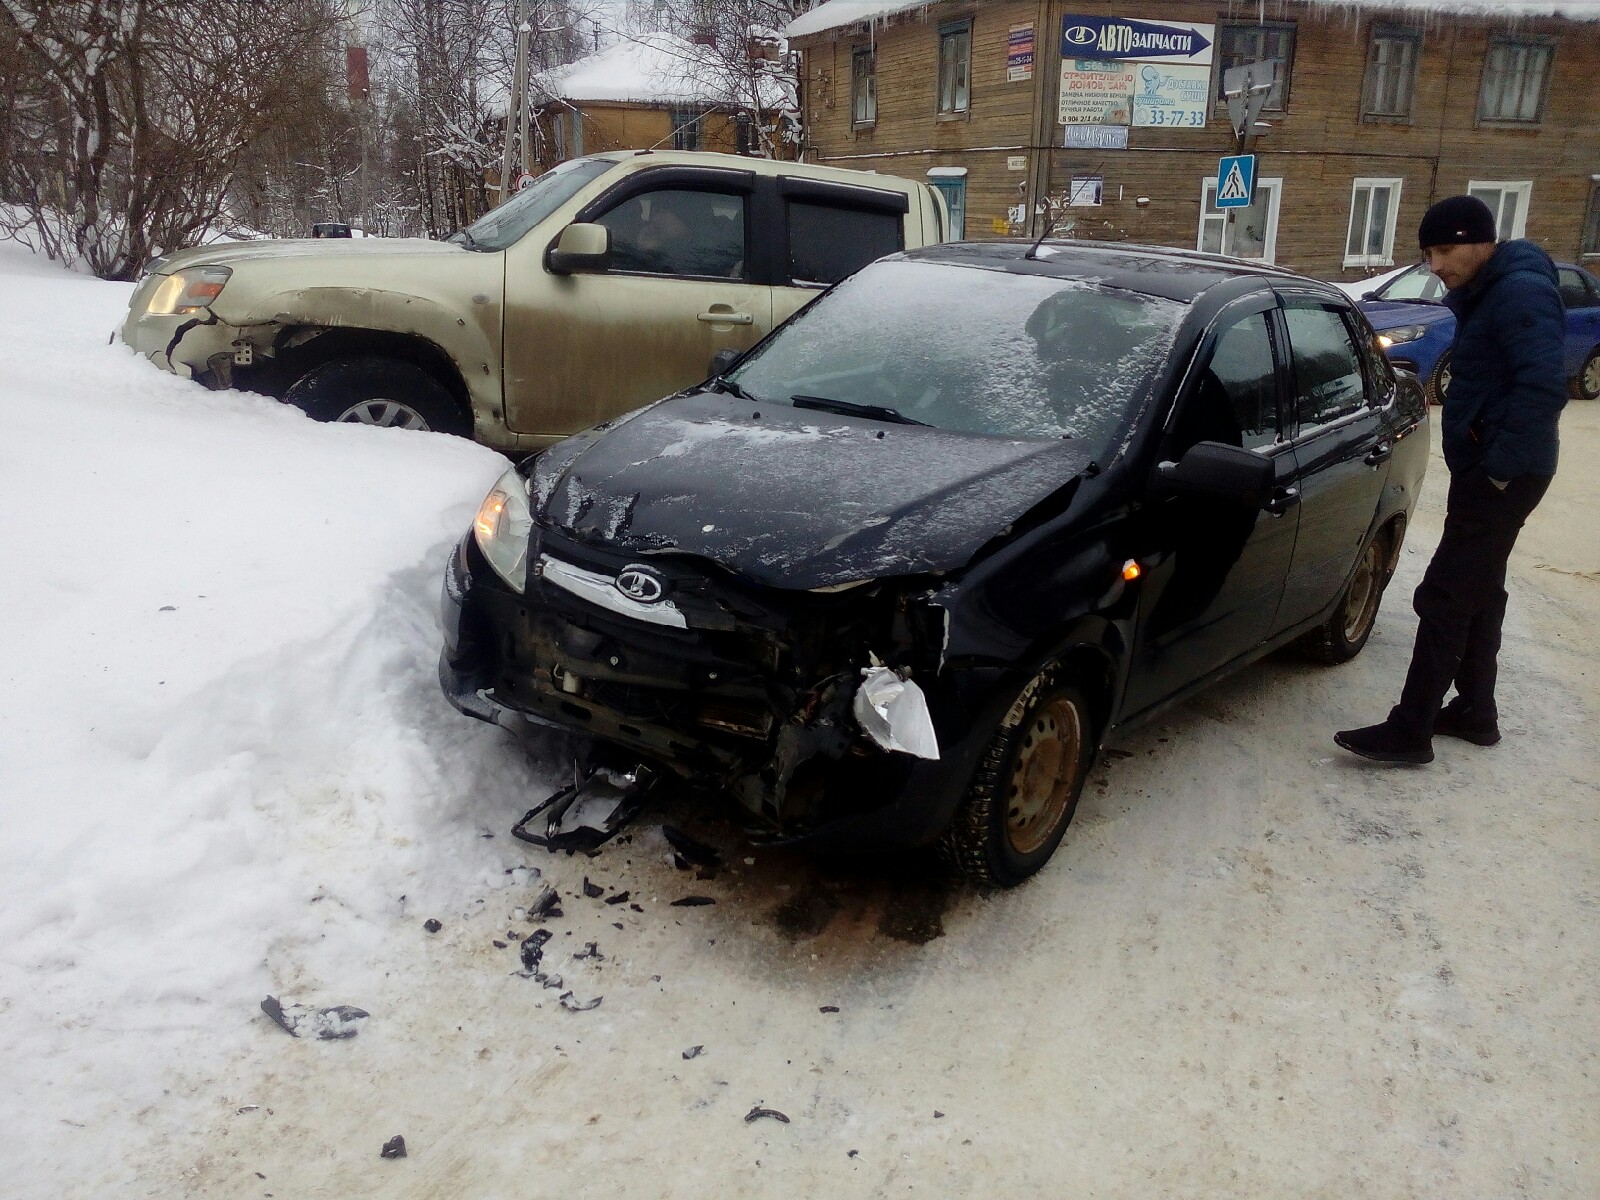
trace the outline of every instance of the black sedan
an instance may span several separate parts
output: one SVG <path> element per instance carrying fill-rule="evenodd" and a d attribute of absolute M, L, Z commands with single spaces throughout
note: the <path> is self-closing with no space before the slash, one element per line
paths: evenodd
<path fill-rule="evenodd" d="M 461 712 L 512 728 L 547 724 L 588 735 L 606 784 L 566 791 L 617 811 L 640 778 L 668 779 L 735 800 L 755 837 L 843 850 L 938 844 L 975 881 L 1012 886 L 1042 867 L 1062 839 L 1097 751 L 1110 737 L 1289 642 L 1333 664 L 1354 657 L 1368 639 L 1424 476 L 1426 408 L 1414 377 L 1395 374 L 1348 296 L 1297 274 L 1189 252 L 1088 243 L 987 243 L 936 247 L 882 259 L 825 294 L 718 377 L 556 445 L 502 477 L 449 562 L 444 591 L 443 689 Z"/>

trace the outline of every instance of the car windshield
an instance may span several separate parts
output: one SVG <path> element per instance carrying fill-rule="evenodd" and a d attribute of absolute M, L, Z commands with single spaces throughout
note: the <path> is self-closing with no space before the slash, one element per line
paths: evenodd
<path fill-rule="evenodd" d="M 1411 301 L 1440 302 L 1446 290 L 1441 280 L 1424 264 L 1419 263 L 1391 279 L 1374 293 L 1377 298 L 1388 301 Z"/>
<path fill-rule="evenodd" d="M 590 182 L 616 165 L 611 158 L 570 159 L 540 176 L 510 199 L 449 239 L 478 251 L 500 251 L 508 248 Z"/>
<path fill-rule="evenodd" d="M 911 421 L 949 430 L 989 435 L 1084 439 L 1099 458 L 1117 441 L 1170 348 L 1187 305 L 1082 281 L 922 262 L 892 261 L 871 265 L 802 312 L 726 377 L 754 401 L 779 403 Z"/>

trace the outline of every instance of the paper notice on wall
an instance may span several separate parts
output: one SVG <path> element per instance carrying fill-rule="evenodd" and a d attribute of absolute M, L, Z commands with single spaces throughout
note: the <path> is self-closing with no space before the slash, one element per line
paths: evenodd
<path fill-rule="evenodd" d="M 1211 72 L 1210 67 L 1154 63 L 1134 64 L 1136 81 L 1133 97 L 1132 125 L 1136 127 L 1203 128 L 1208 120 Z"/>
<path fill-rule="evenodd" d="M 1030 22 L 1009 27 L 1006 66 L 1008 83 L 1033 79 L 1035 55 L 1035 26 Z"/>
<path fill-rule="evenodd" d="M 1132 64 L 1087 60 L 1064 60 L 1062 64 L 1058 122 L 1063 125 L 1125 125 L 1130 122 L 1136 70 Z"/>

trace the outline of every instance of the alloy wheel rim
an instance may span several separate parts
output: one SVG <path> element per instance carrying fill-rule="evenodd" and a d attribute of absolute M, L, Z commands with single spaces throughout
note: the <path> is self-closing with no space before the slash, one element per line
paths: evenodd
<path fill-rule="evenodd" d="M 1581 388 L 1586 399 L 1600 399 L 1600 352 L 1591 356 L 1585 365 L 1581 381 Z"/>
<path fill-rule="evenodd" d="M 372 399 L 350 406 L 337 418 L 337 422 L 366 424 L 374 426 L 428 431 L 429 427 L 422 415 L 408 405 L 396 401 L 383 399 Z"/>
<path fill-rule="evenodd" d="M 1006 833 L 1013 850 L 1024 855 L 1037 851 L 1048 841 L 1066 809 L 1075 788 L 1082 743 L 1082 726 L 1077 707 L 1065 698 L 1058 698 L 1035 712 L 1021 735 L 1018 752 L 1006 792 Z"/>
<path fill-rule="evenodd" d="M 1378 599 L 1379 546 L 1375 540 L 1364 551 L 1351 582 L 1346 604 L 1343 631 L 1346 642 L 1353 643 L 1360 638 L 1375 616 Z"/>

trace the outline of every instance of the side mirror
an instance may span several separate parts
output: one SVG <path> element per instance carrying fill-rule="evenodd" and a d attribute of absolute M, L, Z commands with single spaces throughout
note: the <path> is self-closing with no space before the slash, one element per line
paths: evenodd
<path fill-rule="evenodd" d="M 1203 441 L 1190 448 L 1177 463 L 1161 462 L 1157 469 L 1158 490 L 1168 494 L 1231 499 L 1253 508 L 1263 507 L 1271 497 L 1275 479 L 1275 468 L 1271 460 L 1251 451 L 1217 442 Z"/>
<path fill-rule="evenodd" d="M 546 253 L 546 266 L 553 274 L 564 274 L 604 271 L 609 266 L 610 250 L 610 230 L 603 225 L 588 223 L 573 223 L 564 228 L 557 240 Z"/>
<path fill-rule="evenodd" d="M 1360 298 L 1363 300 L 1375 300 L 1379 298 L 1376 290 L 1368 290 L 1362 294 Z"/>
<path fill-rule="evenodd" d="M 728 370 L 742 357 L 744 352 L 740 349 L 728 347 L 719 350 L 711 357 L 708 369 L 708 378 L 714 378 L 723 374 Z"/>

